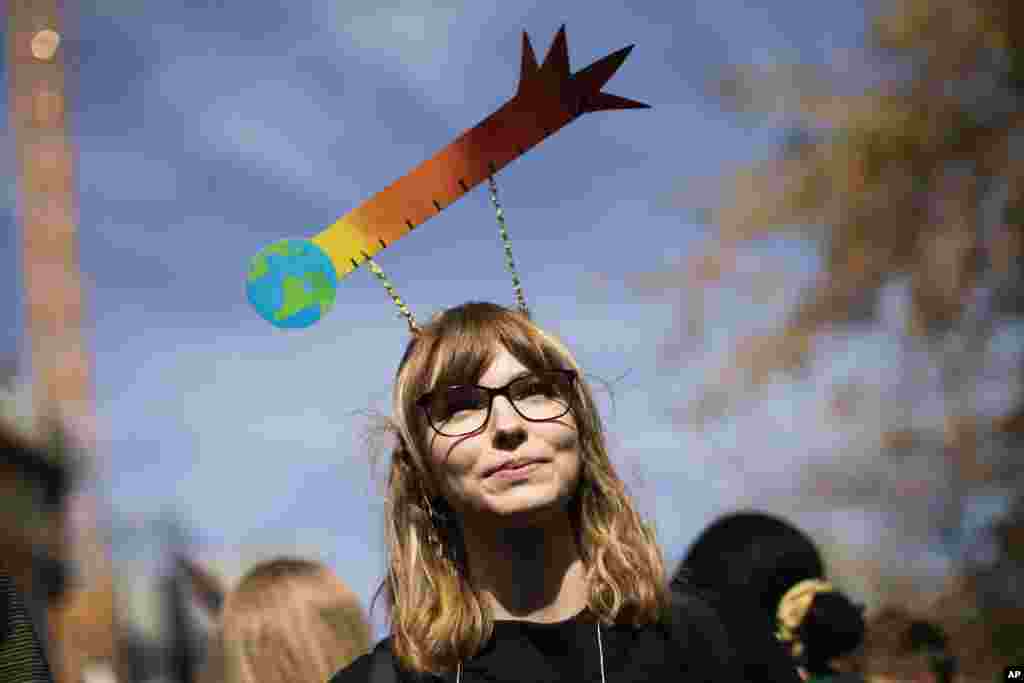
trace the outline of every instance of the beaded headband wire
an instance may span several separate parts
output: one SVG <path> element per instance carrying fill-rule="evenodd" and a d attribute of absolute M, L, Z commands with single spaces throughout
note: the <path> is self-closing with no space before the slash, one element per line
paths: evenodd
<path fill-rule="evenodd" d="M 503 210 L 499 202 L 496 183 L 493 176 L 488 176 L 490 198 L 494 207 L 505 254 L 505 264 L 512 277 L 514 289 L 519 309 L 526 317 L 530 317 L 512 255 L 512 249 L 506 227 Z"/>
<path fill-rule="evenodd" d="M 420 330 L 411 311 L 408 307 L 398 295 L 382 269 L 371 257 L 367 256 L 366 261 L 367 265 L 370 270 L 381 282 L 399 310 L 401 315 L 406 318 L 409 329 L 412 334 L 419 334 Z"/>
<path fill-rule="evenodd" d="M 511 274 L 519 310 L 529 316 L 512 253 L 494 176 L 515 159 L 585 113 L 610 110 L 649 108 L 650 105 L 601 91 L 632 50 L 633 44 L 607 55 L 573 74 L 570 69 L 564 24 L 558 31 L 543 62 L 539 66 L 528 35 L 523 32 L 520 80 L 515 95 L 474 127 L 464 132 L 439 152 L 355 208 L 309 240 L 284 240 L 268 246 L 250 260 L 247 287 L 248 298 L 261 316 L 278 327 L 307 327 L 319 321 L 334 304 L 337 283 L 364 263 L 383 285 L 414 334 L 419 330 L 414 317 L 372 257 L 443 210 L 487 179 L 505 254 L 505 266 Z"/>
<path fill-rule="evenodd" d="M 499 233 L 502 240 L 506 267 L 512 277 L 514 290 L 519 311 L 529 319 L 530 315 L 523 292 L 520 279 L 514 263 L 511 244 L 508 234 L 503 209 L 499 201 L 497 185 L 493 176 L 488 176 L 489 194 L 491 202 L 494 207 L 497 222 L 499 226 Z M 381 267 L 369 256 L 365 256 L 365 262 L 371 272 L 382 284 L 402 315 L 406 319 L 410 332 L 416 336 L 421 331 L 412 313 L 397 293 Z"/>

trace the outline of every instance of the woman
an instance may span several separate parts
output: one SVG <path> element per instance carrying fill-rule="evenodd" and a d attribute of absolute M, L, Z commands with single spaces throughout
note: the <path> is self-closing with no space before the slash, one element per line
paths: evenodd
<path fill-rule="evenodd" d="M 398 441 L 391 458 L 386 503 L 386 527 L 389 573 L 382 586 L 392 632 L 376 649 L 330 679 L 332 683 L 359 683 L 433 676 L 452 681 L 601 681 L 607 683 L 678 680 L 735 681 L 722 628 L 705 604 L 689 596 L 672 611 L 663 562 L 653 531 L 643 522 L 609 461 L 599 414 L 578 366 L 564 344 L 535 325 L 525 313 L 486 303 L 469 303 L 445 311 L 422 329 L 416 329 L 400 363 L 394 385 L 392 425 Z"/>
<path fill-rule="evenodd" d="M 201 679 L 210 683 L 322 683 L 332 674 L 369 649 L 370 630 L 356 597 L 329 568 L 317 562 L 291 558 L 280 558 L 257 565 L 246 574 L 235 589 L 227 594 L 219 617 L 219 630 L 211 645 L 207 666 Z"/>
<path fill-rule="evenodd" d="M 755 512 L 741 512 L 720 518 L 704 530 L 689 550 L 673 580 L 673 586 L 694 586 L 715 606 L 740 657 L 746 680 L 823 681 L 838 675 L 833 660 L 857 647 L 863 637 L 864 625 L 860 610 L 825 580 L 824 564 L 814 543 L 799 529 L 778 518 Z"/>

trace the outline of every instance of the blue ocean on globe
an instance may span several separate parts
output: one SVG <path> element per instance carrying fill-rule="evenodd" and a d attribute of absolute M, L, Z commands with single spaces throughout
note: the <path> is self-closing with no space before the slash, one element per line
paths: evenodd
<path fill-rule="evenodd" d="M 267 246 L 250 259 L 246 285 L 248 300 L 262 318 L 279 328 L 306 328 L 318 322 L 333 306 L 338 282 L 336 272 L 328 255 L 316 243 L 303 239 L 284 239 Z"/>

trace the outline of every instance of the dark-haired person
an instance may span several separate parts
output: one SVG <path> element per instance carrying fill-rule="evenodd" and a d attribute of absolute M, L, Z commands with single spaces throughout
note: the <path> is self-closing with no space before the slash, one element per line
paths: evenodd
<path fill-rule="evenodd" d="M 525 313 L 488 303 L 467 303 L 445 311 L 413 335 L 400 362 L 394 384 L 392 425 L 398 442 L 391 456 L 385 510 L 388 575 L 381 587 L 390 619 L 390 637 L 331 679 L 333 683 L 436 679 L 452 681 L 640 683 L 646 681 L 736 681 L 732 654 L 719 621 L 705 603 L 691 595 L 673 601 L 655 533 L 641 518 L 609 460 L 602 423 L 581 369 L 563 343 L 533 323 Z"/>
<path fill-rule="evenodd" d="M 749 511 L 727 515 L 715 521 L 702 532 L 688 550 L 672 581 L 676 590 L 696 589 L 711 602 L 724 622 L 730 641 L 737 651 L 746 681 L 784 681 L 795 683 L 803 679 L 835 674 L 827 662 L 834 657 L 848 651 L 847 646 L 855 637 L 854 648 L 863 636 L 863 622 L 859 610 L 824 581 L 825 569 L 818 550 L 809 537 L 786 520 L 758 512 Z"/>

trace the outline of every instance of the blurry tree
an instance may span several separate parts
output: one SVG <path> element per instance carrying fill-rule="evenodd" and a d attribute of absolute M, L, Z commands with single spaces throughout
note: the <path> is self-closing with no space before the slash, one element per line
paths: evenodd
<path fill-rule="evenodd" d="M 707 384 L 688 414 L 698 426 L 735 413 L 737 402 L 780 376 L 800 376 L 816 360 L 822 338 L 877 329 L 887 291 L 902 292 L 906 317 L 903 329 L 884 329 L 901 354 L 890 385 L 876 394 L 856 385 L 841 386 L 829 405 L 833 419 L 856 423 L 864 401 L 881 406 L 875 459 L 855 466 L 818 463 L 804 471 L 807 487 L 846 506 L 879 501 L 895 510 L 917 493 L 930 500 L 913 529 L 949 540 L 961 578 L 953 591 L 966 591 L 979 614 L 977 640 L 995 648 L 995 659 L 1019 658 L 1024 640 L 1024 542 L 1024 457 L 1024 370 L 1020 321 L 1024 315 L 1024 4 L 1020 0 L 895 0 L 879 5 L 860 64 L 833 63 L 831 71 L 806 65 L 739 68 L 718 83 L 720 97 L 735 110 L 775 116 L 787 131 L 779 154 L 728 177 L 717 207 L 695 206 L 715 229 L 707 251 L 688 264 L 687 283 L 692 291 L 734 285 L 737 276 L 759 285 L 734 267 L 746 245 L 766 238 L 795 236 L 817 246 L 821 271 L 779 328 L 745 338 L 734 348 L 729 364 Z M 912 418 L 916 403 L 927 390 L 940 398 L 944 425 L 936 432 L 923 429 Z M 967 534 L 973 505 L 987 496 L 1005 502 L 996 523 Z M 687 308 L 707 318 L 698 296 Z M 704 328 L 690 320 L 679 326 L 692 334 Z M 1016 365 L 1009 371 L 999 361 L 1009 353 Z M 976 667 L 995 666 L 979 653 Z"/>

